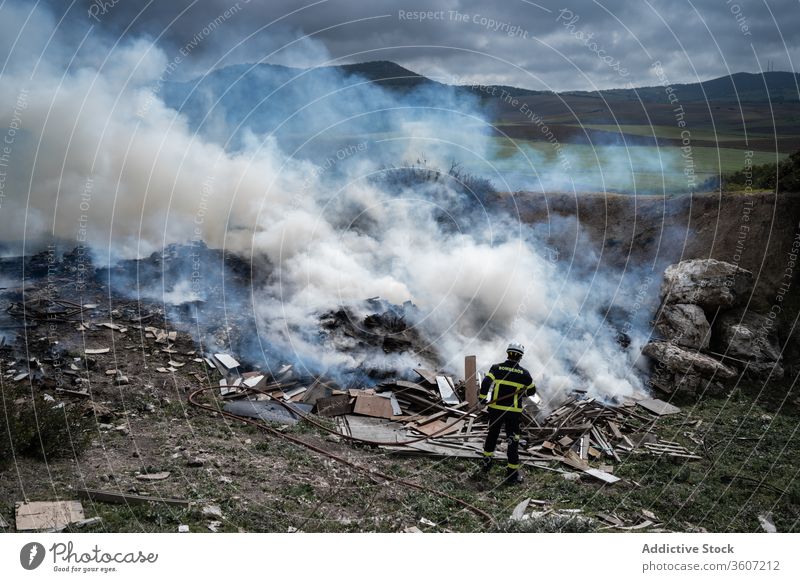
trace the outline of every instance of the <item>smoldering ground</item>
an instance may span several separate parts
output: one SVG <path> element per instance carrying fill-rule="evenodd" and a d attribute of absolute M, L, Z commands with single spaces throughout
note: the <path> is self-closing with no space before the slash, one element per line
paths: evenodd
<path fill-rule="evenodd" d="M 0 220 L 5 244 L 29 251 L 52 239 L 85 243 L 106 263 L 145 255 L 175 242 L 201 241 L 267 267 L 270 275 L 256 287 L 226 287 L 225 299 L 233 310 L 246 309 L 259 334 L 245 358 L 263 361 L 265 349 L 320 372 L 385 362 L 382 350 L 361 353 L 324 349 L 319 332 L 319 315 L 346 305 L 359 317 L 368 313 L 363 300 L 376 296 L 398 306 L 410 300 L 416 308 L 412 324 L 439 357 L 442 366 L 459 372 L 465 353 L 476 353 L 482 366 L 502 357 L 504 345 L 513 338 L 528 346 L 526 361 L 545 395 L 581 387 L 605 397 L 631 395 L 644 389 L 636 360 L 649 335 L 650 308 L 628 313 L 626 349 L 618 341 L 620 324 L 608 320 L 609 309 L 637 302 L 638 283 L 653 269 L 650 264 L 611 269 L 602 263 L 599 250 L 570 218 L 553 218 L 545 224 L 528 225 L 511 212 L 491 205 L 492 188 L 464 173 L 447 173 L 453 159 L 475 167 L 501 191 L 510 189 L 494 166 L 484 115 L 477 100 L 453 90 L 392 91 L 331 70 L 303 85 L 304 103 L 298 91 L 276 91 L 266 96 L 269 111 L 284 112 L 285 119 L 271 117 L 269 128 L 242 124 L 248 112 L 237 112 L 238 125 L 231 127 L 229 113 L 212 102 L 198 124 L 197 111 L 185 112 L 165 104 L 162 93 L 153 91 L 172 57 L 151 38 L 78 38 L 44 10 L 17 3 L 5 3 L 0 34 L 7 38 L 23 32 L 25 49 L 5 43 L 7 65 L 0 88 L 0 127 L 9 124 L 16 96 L 23 87 L 29 96 L 13 151 Z M 191 285 L 174 283 L 154 291 L 173 303 L 195 299 Z M 561 232 L 578 233 L 568 252 L 554 261 L 549 248 Z M 340 159 L 337 154 L 377 124 L 382 135 Z M 127 286 L 131 294 L 154 292 L 153 281 L 138 280 Z M 393 356 L 391 364 L 400 370 L 418 363 L 411 355 Z M 535 166 L 530 172 L 546 177 L 552 168 Z M 298 141 L 298 129 L 314 130 Z M 275 123 L 293 131 L 275 132 Z M 194 269 L 183 274 L 191 282 Z"/>

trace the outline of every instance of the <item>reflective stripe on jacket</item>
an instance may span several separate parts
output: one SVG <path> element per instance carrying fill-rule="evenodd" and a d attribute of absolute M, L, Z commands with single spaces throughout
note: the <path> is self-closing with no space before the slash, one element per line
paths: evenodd
<path fill-rule="evenodd" d="M 532 396 L 537 390 L 529 372 L 513 360 L 507 360 L 502 363 L 493 365 L 485 376 L 481 385 L 480 396 L 482 400 L 488 397 L 489 390 L 494 384 L 493 401 L 489 404 L 489 408 L 515 412 L 522 412 L 520 401 L 521 397 Z"/>

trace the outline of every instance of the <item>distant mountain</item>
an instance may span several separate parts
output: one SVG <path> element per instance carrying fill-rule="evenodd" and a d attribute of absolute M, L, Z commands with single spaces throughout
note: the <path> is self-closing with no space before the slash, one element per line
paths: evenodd
<path fill-rule="evenodd" d="M 186 115 L 192 127 L 222 141 L 251 131 L 258 135 L 270 134 L 284 144 L 314 136 L 376 136 L 408 121 L 428 122 L 427 114 L 441 116 L 443 111 L 479 112 L 506 138 L 544 141 L 541 127 L 532 122 L 534 114 L 560 142 L 615 145 L 680 145 L 680 136 L 674 134 L 675 114 L 664 86 L 594 91 L 548 92 L 499 85 L 485 87 L 459 86 L 440 83 L 390 61 L 372 61 L 360 63 L 304 69 L 264 63 L 227 66 L 187 82 L 166 82 L 162 91 L 166 104 Z M 691 127 L 696 145 L 723 144 L 728 148 L 791 152 L 800 147 L 799 74 L 787 72 L 739 73 L 702 82 L 672 85 Z M 519 98 L 524 107 L 502 98 L 503 92 Z"/>
<path fill-rule="evenodd" d="M 681 102 L 719 101 L 751 103 L 769 103 L 797 102 L 800 98 L 800 74 L 784 72 L 747 73 L 742 72 L 698 83 L 671 85 Z M 631 89 L 614 89 L 589 92 L 581 91 L 562 92 L 562 95 L 584 96 L 593 95 L 617 99 L 651 101 L 659 102 L 664 101 L 665 89 L 662 85 Z"/>
<path fill-rule="evenodd" d="M 478 99 L 466 89 L 437 82 L 389 61 L 373 61 L 363 63 L 302 69 L 263 63 L 233 65 L 214 70 L 201 77 L 183 82 L 166 82 L 163 88 L 163 96 L 167 105 L 185 115 L 194 129 L 212 134 L 215 138 L 225 141 L 232 135 L 223 135 L 227 131 L 238 132 L 246 128 L 258 134 L 272 133 L 279 140 L 305 135 L 341 133 L 360 135 L 367 129 L 371 132 L 387 131 L 392 126 L 391 117 L 403 116 L 409 121 L 415 115 L 423 116 L 425 108 L 446 108 L 457 110 L 476 104 Z M 417 111 L 399 111 L 397 106 L 401 103 L 418 105 Z"/>

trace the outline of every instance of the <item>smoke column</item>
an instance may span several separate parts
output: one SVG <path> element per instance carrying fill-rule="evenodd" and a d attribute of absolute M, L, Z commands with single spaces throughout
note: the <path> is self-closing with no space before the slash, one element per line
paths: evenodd
<path fill-rule="evenodd" d="M 0 50 L 6 63 L 0 88 L 0 130 L 14 126 L 13 143 L 8 145 L 0 211 L 0 235 L 9 249 L 31 251 L 49 239 L 84 241 L 106 260 L 145 255 L 168 244 L 194 240 L 268 262 L 274 268 L 267 284 L 259 289 L 230 291 L 257 296 L 254 314 L 262 339 L 318 370 L 363 365 L 365 359 L 385 356 L 322 350 L 318 335 L 318 315 L 339 305 L 357 305 L 375 295 L 393 303 L 414 302 L 419 314 L 415 324 L 449 369 L 460 372 L 464 354 L 475 353 L 482 369 L 504 356 L 505 345 L 513 338 L 528 347 L 525 359 L 545 397 L 570 388 L 584 388 L 604 397 L 633 395 L 644 390 L 635 363 L 649 332 L 645 310 L 630 316 L 631 347 L 622 351 L 606 316 L 611 305 L 631 305 L 638 272 L 600 269 L 600 258 L 589 241 L 572 241 L 581 252 L 554 262 L 548 254 L 546 238 L 559 230 L 581 232 L 569 219 L 554 219 L 547 225 L 526 225 L 511 213 L 484 205 L 481 197 L 447 180 L 405 186 L 382 181 L 383 168 L 425 155 L 430 165 L 446 169 L 453 159 L 484 169 L 500 190 L 506 189 L 502 176 L 494 172 L 483 114 L 475 101 L 452 92 L 392 94 L 374 85 L 346 95 L 347 110 L 336 94 L 353 81 L 331 72 L 316 82 L 306 103 L 319 99 L 304 112 L 317 131 L 310 141 L 228 125 L 228 116 L 210 103 L 208 117 L 201 122 L 165 103 L 159 82 L 173 57 L 148 38 L 115 40 L 96 35 L 82 43 L 74 31 L 62 30 L 47 11 L 8 1 L 0 11 Z M 277 92 L 267 103 L 272 110 L 285 110 L 297 95 Z M 363 146 L 358 133 L 378 124 L 382 135 Z M 401 356 L 396 365 L 412 367 L 418 362 Z M 547 168 L 531 168 L 533 178 L 546 176 Z"/>

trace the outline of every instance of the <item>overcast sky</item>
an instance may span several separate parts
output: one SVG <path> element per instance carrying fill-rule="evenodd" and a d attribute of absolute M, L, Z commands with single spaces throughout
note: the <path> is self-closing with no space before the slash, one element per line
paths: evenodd
<path fill-rule="evenodd" d="M 47 0 L 59 19 L 77 31 L 93 25 L 92 34 L 113 36 L 146 36 L 158 40 L 169 56 L 183 49 L 189 56 L 182 61 L 181 75 L 190 76 L 221 64 L 262 61 L 302 66 L 384 59 L 393 60 L 412 70 L 444 81 L 496 83 L 557 90 L 604 88 L 658 84 L 652 64 L 659 60 L 671 82 L 694 82 L 741 71 L 795 70 L 800 62 L 800 2 L 796 0 L 569 0 L 565 1 L 487 0 L 320 0 L 316 2 L 293 0 L 77 0 Z"/>

